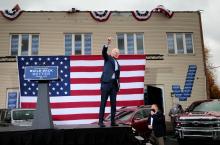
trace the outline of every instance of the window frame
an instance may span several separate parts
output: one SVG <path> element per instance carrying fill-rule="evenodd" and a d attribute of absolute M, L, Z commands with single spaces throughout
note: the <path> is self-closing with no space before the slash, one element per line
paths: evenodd
<path fill-rule="evenodd" d="M 75 55 L 75 35 L 81 35 L 81 39 L 82 49 L 81 50 L 82 54 L 79 55 L 88 55 L 90 54 L 85 54 L 85 35 L 90 34 L 91 36 L 91 54 L 90 55 L 94 54 L 92 52 L 93 44 L 93 40 L 92 33 L 88 32 L 90 33 L 70 33 L 66 32 L 68 33 L 64 33 L 64 55 L 66 55 L 65 52 L 66 52 L 65 43 L 65 36 L 67 35 L 71 35 L 72 36 L 72 40 L 71 44 L 72 42 L 71 55 Z"/>
<path fill-rule="evenodd" d="M 16 108 L 20 108 L 21 105 L 20 102 L 21 104 L 20 99 L 20 93 L 19 88 L 6 88 L 6 100 L 5 104 L 6 102 L 5 107 L 6 108 L 8 109 L 8 105 L 9 99 L 8 101 L 9 97 L 9 93 L 14 92 L 18 93 L 17 94 L 16 107 Z"/>
<path fill-rule="evenodd" d="M 144 32 L 118 32 L 116 34 L 117 41 L 116 39 L 116 45 L 118 48 L 118 35 L 121 34 L 125 37 L 123 37 L 124 39 L 124 51 L 125 53 L 123 54 L 127 55 L 131 55 L 133 54 L 128 54 L 127 39 L 127 35 L 129 34 L 133 34 L 133 38 L 134 42 L 133 41 L 134 45 L 134 54 L 138 54 L 137 51 L 137 34 L 139 34 L 137 33 L 142 34 L 143 38 L 143 54 L 145 54 L 145 48 L 144 43 L 145 45 L 144 38 Z"/>
<path fill-rule="evenodd" d="M 28 40 L 29 38 L 28 43 L 28 55 L 26 56 L 38 56 L 40 51 L 39 52 L 40 48 L 40 33 L 10 33 L 9 36 L 10 40 L 10 44 L 9 47 L 10 47 L 9 51 L 9 55 L 12 56 L 22 56 L 21 53 L 22 45 L 21 47 L 22 43 L 22 35 L 28 34 Z M 38 45 L 38 55 L 32 55 L 32 35 L 38 35 L 38 42 L 39 40 Z M 12 42 L 11 44 L 12 36 L 14 35 L 18 35 L 18 54 L 16 55 L 12 55 Z"/>
<path fill-rule="evenodd" d="M 194 37 L 193 39 L 194 35 L 193 32 L 166 32 L 166 37 L 167 53 L 169 55 L 195 55 L 194 42 Z M 178 53 L 177 46 L 176 34 L 182 34 L 183 40 L 184 53 Z M 167 34 L 169 33 L 173 34 L 174 44 L 174 53 L 169 53 L 168 39 Z M 191 34 L 192 42 L 192 50 L 193 52 L 191 53 L 187 53 L 186 42 L 186 34 Z"/>

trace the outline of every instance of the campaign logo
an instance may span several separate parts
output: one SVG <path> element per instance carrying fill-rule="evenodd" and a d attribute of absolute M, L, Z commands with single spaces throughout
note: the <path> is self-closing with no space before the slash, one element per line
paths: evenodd
<path fill-rule="evenodd" d="M 188 97 L 190 97 L 192 92 L 193 84 L 194 82 L 197 69 L 197 66 L 195 65 L 189 65 L 187 73 L 185 82 L 184 87 L 185 88 L 181 89 L 180 85 L 172 85 L 172 90 L 175 96 L 175 97 L 179 98 L 180 101 L 186 101 Z"/>

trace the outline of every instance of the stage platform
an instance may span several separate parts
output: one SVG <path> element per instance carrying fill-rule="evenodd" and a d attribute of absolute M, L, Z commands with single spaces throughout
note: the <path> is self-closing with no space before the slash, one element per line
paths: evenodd
<path fill-rule="evenodd" d="M 109 126 L 102 128 L 96 125 L 73 125 L 71 126 L 57 126 L 56 125 L 54 129 L 47 129 L 35 130 L 30 127 L 17 127 L 13 126 L 5 127 L 0 127 L 0 145 L 135 145 L 135 140 L 133 137 L 132 131 L 131 127 L 127 126 L 109 127 L 111 126 Z"/>

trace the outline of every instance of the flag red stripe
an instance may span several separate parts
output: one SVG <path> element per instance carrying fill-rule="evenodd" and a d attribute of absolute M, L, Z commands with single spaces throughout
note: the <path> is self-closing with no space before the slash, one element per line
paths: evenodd
<path fill-rule="evenodd" d="M 70 56 L 70 60 L 103 60 L 103 57 L 100 55 L 77 55 L 79 56 L 75 55 L 74 56 Z M 131 60 L 138 59 L 145 59 L 146 57 L 146 55 L 120 55 L 118 59 L 120 60 L 133 59 Z"/>
<path fill-rule="evenodd" d="M 103 66 L 74 66 L 70 67 L 70 72 L 99 72 L 103 70 Z M 132 71 L 143 70 L 145 69 L 145 65 L 137 65 L 133 66 L 121 66 L 120 69 L 122 71 Z"/>
<path fill-rule="evenodd" d="M 71 90 L 71 96 L 88 95 L 100 95 L 100 90 Z M 140 94 L 144 93 L 144 89 L 143 88 L 140 88 L 136 89 L 120 89 L 119 93 L 117 94 Z"/>
<path fill-rule="evenodd" d="M 21 102 L 21 108 L 36 108 L 36 103 L 30 102 Z"/>
<path fill-rule="evenodd" d="M 51 103 L 51 108 L 72 108 L 87 107 L 100 107 L 100 101 L 98 102 L 69 102 L 55 103 Z M 118 106 L 137 106 L 142 105 L 144 104 L 143 100 L 134 100 L 130 101 L 117 101 L 116 104 Z M 106 106 L 110 106 L 110 102 L 108 101 L 106 105 Z"/>
<path fill-rule="evenodd" d="M 72 120 L 76 120 L 87 119 L 97 119 L 99 115 L 98 113 L 93 113 L 89 114 L 75 114 L 61 115 L 52 115 L 53 120 L 56 121 Z"/>
<path fill-rule="evenodd" d="M 100 83 L 100 78 L 71 78 L 70 81 L 71 84 L 95 84 Z M 137 82 L 144 82 L 144 77 L 121 77 L 120 79 L 120 83 L 124 83 Z"/>
<path fill-rule="evenodd" d="M 68 102 L 54 103 L 50 103 L 51 108 L 72 108 L 89 107 L 100 107 L 100 101 L 98 102 Z M 130 101 L 118 101 L 116 102 L 117 106 L 139 106 L 144 104 L 144 101 L 142 100 L 134 100 Z M 21 104 L 22 108 L 36 108 L 36 103 L 28 102 L 22 102 Z M 106 105 L 110 107 L 110 102 L 108 101 Z"/>

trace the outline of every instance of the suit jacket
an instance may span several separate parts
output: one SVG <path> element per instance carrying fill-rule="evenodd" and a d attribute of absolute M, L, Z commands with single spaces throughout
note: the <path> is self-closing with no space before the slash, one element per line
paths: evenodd
<path fill-rule="evenodd" d="M 153 122 L 152 129 L 154 133 L 154 134 L 156 137 L 160 137 L 165 136 L 166 132 L 165 118 L 162 112 L 160 111 L 156 112 L 154 115 L 150 115 L 148 118 L 148 125 L 152 124 L 151 123 L 151 117 L 153 118 Z"/>
<path fill-rule="evenodd" d="M 117 60 L 115 59 L 111 56 L 107 54 L 108 47 L 105 45 L 104 44 L 102 51 L 102 55 L 104 60 L 104 64 L 103 71 L 101 78 L 101 83 L 108 83 L 112 81 L 112 77 L 115 72 L 115 79 L 116 79 L 118 83 L 117 86 L 118 84 L 118 88 L 119 90 L 120 78 L 120 66 Z M 116 61 L 118 65 L 118 69 L 119 70 L 115 71 L 115 61 Z"/>

